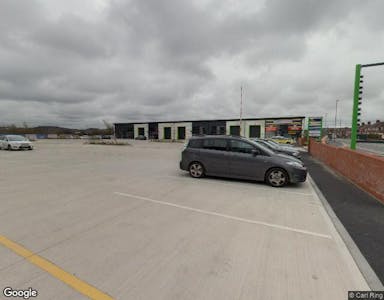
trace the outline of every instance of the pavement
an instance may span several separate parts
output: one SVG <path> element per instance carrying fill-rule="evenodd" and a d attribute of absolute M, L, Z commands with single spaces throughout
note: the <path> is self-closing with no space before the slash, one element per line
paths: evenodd
<path fill-rule="evenodd" d="M 308 154 L 304 154 L 303 159 L 308 169 L 310 174 L 317 186 L 328 202 L 337 217 L 343 225 L 360 251 L 374 271 L 381 282 L 384 282 L 384 205 L 371 195 L 361 189 L 341 175 L 338 174 Z"/>
<path fill-rule="evenodd" d="M 31 288 L 39 292 L 35 299 L 291 299 L 346 299 L 348 290 L 369 290 L 368 284 L 310 182 L 275 189 L 262 183 L 214 178 L 194 179 L 178 169 L 182 144 L 159 143 L 144 141 L 133 141 L 131 146 L 84 145 L 82 141 L 48 141 L 37 141 L 34 151 L 0 151 L 0 290 L 9 287 L 15 290 Z M 0 299 L 7 299 L 1 294 Z"/>

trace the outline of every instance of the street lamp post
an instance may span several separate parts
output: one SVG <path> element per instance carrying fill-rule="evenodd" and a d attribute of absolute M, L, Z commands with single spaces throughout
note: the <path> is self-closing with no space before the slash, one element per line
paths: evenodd
<path fill-rule="evenodd" d="M 336 135 L 337 119 L 337 109 L 339 100 L 336 100 L 335 116 L 335 120 L 334 135 L 334 140 L 336 140 Z"/>
<path fill-rule="evenodd" d="M 240 132 L 240 136 L 242 136 L 242 120 L 243 108 L 242 110 L 243 102 L 243 88 L 241 85 L 240 94 L 240 115 L 239 122 Z"/>

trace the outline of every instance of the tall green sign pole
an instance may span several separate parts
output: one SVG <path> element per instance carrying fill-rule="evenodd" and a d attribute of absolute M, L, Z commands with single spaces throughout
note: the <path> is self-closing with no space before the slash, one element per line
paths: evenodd
<path fill-rule="evenodd" d="M 356 66 L 355 73 L 354 96 L 353 108 L 352 121 L 351 141 L 350 148 L 353 150 L 357 149 L 356 148 L 356 143 L 357 137 L 358 117 L 359 97 L 360 78 L 361 68 L 361 64 L 357 64 Z"/>
<path fill-rule="evenodd" d="M 360 100 L 360 96 L 362 87 L 360 84 L 364 81 L 361 81 L 362 76 L 361 75 L 361 68 L 380 66 L 384 65 L 384 62 L 380 62 L 378 63 L 366 64 L 360 65 L 362 64 L 357 64 L 356 67 L 355 75 L 354 96 L 352 120 L 351 142 L 350 147 L 353 150 L 357 149 L 356 148 L 357 132 L 358 127 L 359 109 L 360 111 L 359 105 L 361 104 Z"/>

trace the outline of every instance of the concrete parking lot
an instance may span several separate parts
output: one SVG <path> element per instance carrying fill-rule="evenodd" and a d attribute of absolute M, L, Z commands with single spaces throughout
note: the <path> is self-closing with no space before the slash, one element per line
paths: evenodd
<path fill-rule="evenodd" d="M 277 189 L 260 183 L 213 178 L 193 179 L 178 169 L 182 144 L 159 143 L 144 141 L 133 141 L 131 146 L 84 145 L 82 141 L 52 141 L 36 141 L 35 150 L 18 152 L 0 151 L 0 288 L 25 289 L 31 287 L 39 292 L 37 299 L 85 299 L 90 296 L 96 299 L 233 299 L 347 299 L 347 290 L 369 290 L 367 284 L 309 182 Z"/>

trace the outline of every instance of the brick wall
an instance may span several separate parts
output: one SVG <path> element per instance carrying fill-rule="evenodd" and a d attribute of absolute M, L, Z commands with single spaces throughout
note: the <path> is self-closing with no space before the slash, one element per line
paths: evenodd
<path fill-rule="evenodd" d="M 384 203 L 384 158 L 369 154 L 355 151 L 345 148 L 337 147 L 321 143 L 311 140 L 310 142 L 309 151 L 311 155 L 320 160 L 352 181 L 363 189 L 376 197 Z"/>

